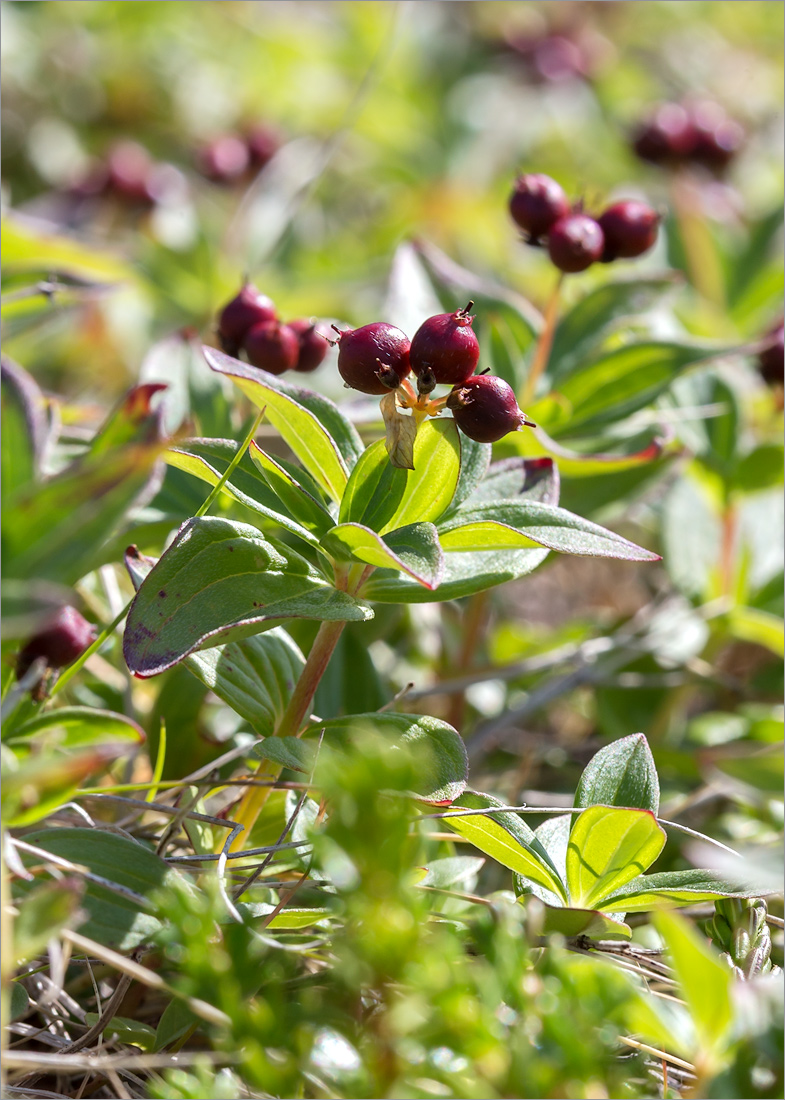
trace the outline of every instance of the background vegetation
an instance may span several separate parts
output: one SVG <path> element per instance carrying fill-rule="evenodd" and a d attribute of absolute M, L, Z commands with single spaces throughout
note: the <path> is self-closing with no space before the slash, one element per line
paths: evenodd
<path fill-rule="evenodd" d="M 477 3 L 49 2 L 3 4 L 3 352 L 35 379 L 33 390 L 3 376 L 3 765 L 6 776 L 3 969 L 7 1095 L 449 1097 L 782 1096 L 781 1005 L 770 963 L 782 963 L 782 385 L 765 385 L 757 362 L 764 338 L 782 316 L 782 4 L 749 0 Z M 701 901 L 678 914 L 629 913 L 630 941 L 556 925 L 505 864 L 388 792 L 416 790 L 421 765 L 366 729 L 352 753 L 322 761 L 315 801 L 299 793 L 314 777 L 292 758 L 244 847 L 309 842 L 236 861 L 224 876 L 177 861 L 214 852 L 265 727 L 178 664 L 153 679 L 134 679 L 123 657 L 121 625 L 43 701 L 18 688 L 16 653 L 54 604 L 73 603 L 100 631 L 120 616 L 134 589 L 122 555 L 129 543 L 154 558 L 207 497 L 209 486 L 160 459 L 168 438 L 244 439 L 257 409 L 202 360 L 199 343 L 215 345 L 214 316 L 248 275 L 287 317 L 314 316 L 346 326 L 388 318 L 411 334 L 425 315 L 474 300 L 483 364 L 511 382 L 551 441 L 524 432 L 494 447 L 494 460 L 555 456 L 564 507 L 662 555 L 652 563 L 550 554 L 536 572 L 449 602 L 378 601 L 375 620 L 347 625 L 312 703 L 321 719 L 375 712 L 431 716 L 456 727 L 468 750 L 471 786 L 511 805 L 568 809 L 584 768 L 598 751 L 642 731 L 660 779 L 659 815 L 742 854 L 750 900 Z M 550 366 L 533 395 L 526 382 L 557 275 L 543 251 L 523 246 L 505 208 L 520 169 L 548 173 L 593 210 L 618 197 L 645 197 L 665 215 L 657 248 L 633 264 L 598 265 L 566 280 Z M 629 135 L 660 100 L 715 99 L 746 128 L 745 144 L 724 176 L 666 171 L 635 158 Z M 280 150 L 258 175 L 220 185 L 199 172 L 200 150 L 216 136 L 262 124 L 277 132 Z M 119 139 L 138 141 L 164 169 L 154 203 L 91 193 L 84 183 Z M 689 834 L 670 830 L 655 873 L 703 867 L 738 880 L 739 858 Z M 376 404 L 341 388 L 333 352 L 304 384 L 337 401 L 368 444 L 382 433 Z M 584 72 L 544 65 L 521 42 L 556 34 L 574 44 Z M 316 622 L 287 622 L 292 664 L 313 645 Z M 227 915 L 226 894 L 262 866 L 237 922 Z M 243 505 L 219 496 L 211 514 L 252 523 Z M 284 460 L 292 457 L 268 421 L 256 439 Z M 287 700 L 274 675 L 265 690 L 276 721 Z"/>

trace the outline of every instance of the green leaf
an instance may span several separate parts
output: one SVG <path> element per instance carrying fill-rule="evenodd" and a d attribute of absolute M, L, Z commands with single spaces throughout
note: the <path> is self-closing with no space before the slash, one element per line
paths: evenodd
<path fill-rule="evenodd" d="M 598 940 L 630 940 L 632 933 L 630 927 L 626 924 L 611 919 L 602 912 L 595 910 L 552 906 L 546 903 L 542 930 L 545 935 L 559 934 L 569 939 L 582 936 Z M 520 900 L 524 902 L 525 894 Z"/>
<path fill-rule="evenodd" d="M 253 755 L 262 760 L 270 760 L 292 770 L 309 774 L 313 771 L 317 755 L 317 747 L 315 743 L 301 740 L 295 737 L 280 737 L 268 736 L 253 747 Z"/>
<path fill-rule="evenodd" d="M 596 805 L 628 807 L 650 810 L 656 816 L 659 808 L 659 782 L 655 763 L 646 738 L 641 732 L 621 739 L 599 750 L 589 762 L 581 776 L 575 795 L 574 806 L 580 808 Z"/>
<path fill-rule="evenodd" d="M 80 919 L 79 907 L 83 893 L 81 882 L 72 875 L 56 881 L 45 882 L 30 889 L 18 904 L 18 916 L 14 919 L 13 932 L 13 950 L 15 965 L 32 960 L 45 949 L 50 940 L 58 936 L 66 926 L 71 928 L 78 924 Z"/>
<path fill-rule="evenodd" d="M 274 627 L 265 633 L 243 640 L 193 653 L 185 659 L 185 666 L 217 696 L 251 724 L 256 731 L 264 736 L 272 734 L 285 710 L 305 662 L 303 655 L 288 634 L 281 627 Z"/>
<path fill-rule="evenodd" d="M 507 500 L 475 505 L 470 502 L 439 526 L 440 541 L 445 552 L 517 549 L 541 546 L 564 553 L 615 558 L 636 561 L 659 561 L 659 556 L 602 527 L 557 506 L 529 501 Z"/>
<path fill-rule="evenodd" d="M 332 528 L 322 540 L 322 544 L 329 554 L 340 559 L 355 560 L 379 567 L 394 569 L 407 574 L 428 589 L 435 589 L 441 581 L 444 570 L 444 557 L 439 542 L 435 526 L 430 523 L 416 523 L 391 532 L 383 538 L 367 527 L 354 523 L 346 523 Z"/>
<path fill-rule="evenodd" d="M 475 496 L 479 488 L 488 478 L 492 448 L 491 444 L 477 442 L 464 435 L 460 435 L 460 467 L 458 480 L 449 509 L 458 508 L 467 498 Z"/>
<path fill-rule="evenodd" d="M 575 370 L 559 387 L 560 399 L 567 403 L 570 413 L 567 423 L 558 427 L 558 434 L 573 433 L 579 428 L 584 432 L 618 420 L 650 404 L 690 365 L 714 359 L 737 350 L 724 345 L 647 341 L 631 344 L 608 352 Z"/>
<path fill-rule="evenodd" d="M 265 930 L 295 930 L 312 926 L 323 921 L 332 915 L 331 910 L 324 908 L 295 908 L 287 906 L 271 920 Z M 272 904 L 257 902 L 246 903 L 240 902 L 238 908 L 243 917 L 250 921 L 261 919 L 269 916 L 275 908 Z"/>
<path fill-rule="evenodd" d="M 368 448 L 353 471 L 344 495 L 339 516 L 340 523 L 360 523 L 383 534 L 388 531 L 415 523 L 436 521 L 447 509 L 453 498 L 459 478 L 461 447 L 455 422 L 451 419 L 437 421 L 429 419 L 420 426 L 414 445 L 414 470 L 406 470 L 391 466 L 383 441 L 377 441 Z"/>
<path fill-rule="evenodd" d="M 661 912 L 654 916 L 655 925 L 665 941 L 675 976 L 681 987 L 681 992 L 691 1014 L 703 1052 L 713 1052 L 724 1045 L 733 1022 L 733 1007 L 731 987 L 734 980 L 732 970 L 723 963 L 719 955 L 686 919 L 673 913 Z"/>
<path fill-rule="evenodd" d="M 259 516 L 283 528 L 313 546 L 318 545 L 318 539 L 308 528 L 297 522 L 284 512 L 260 503 L 235 487 L 231 481 L 227 481 L 221 489 L 223 494 L 243 505 Z M 177 448 L 166 452 L 164 457 L 168 465 L 186 472 L 213 486 L 217 484 L 221 476 L 203 457 L 188 453 Z"/>
<path fill-rule="evenodd" d="M 334 501 L 341 501 L 348 477 L 347 464 L 336 442 L 319 417 L 286 393 L 275 377 L 238 361 L 206 345 L 203 352 L 212 369 L 229 377 L 257 408 L 266 410 L 266 416 L 317 482 Z"/>
<path fill-rule="evenodd" d="M 524 458 L 516 457 L 492 463 L 485 476 L 471 495 L 467 508 L 496 501 L 523 500 L 558 506 L 560 487 L 559 469 L 551 457 Z"/>
<path fill-rule="evenodd" d="M 137 723 L 123 715 L 113 712 L 85 706 L 72 706 L 48 711 L 35 717 L 16 729 L 6 743 L 13 746 L 18 746 L 33 742 L 45 742 L 47 746 L 66 749 L 110 742 L 130 742 L 133 747 L 142 744 L 145 739 L 144 731 Z M 36 745 L 37 752 L 42 746 Z"/>
<path fill-rule="evenodd" d="M 667 273 L 659 276 L 615 281 L 604 285 L 588 293 L 562 317 L 557 326 L 548 365 L 549 374 L 559 380 L 566 377 L 584 361 L 588 353 L 596 349 L 616 323 L 642 313 L 652 308 L 666 294 L 682 281 L 676 273 Z"/>
<path fill-rule="evenodd" d="M 534 462 L 547 457 L 558 464 L 558 475 L 564 479 L 586 479 L 617 474 L 654 464 L 663 456 L 664 444 L 660 436 L 663 430 L 649 431 L 643 438 L 643 446 L 639 445 L 642 438 L 637 436 L 632 440 L 625 440 L 625 450 L 615 453 L 584 453 L 567 448 L 550 437 L 541 426 L 525 433 L 514 433 L 507 438 L 508 445 L 513 445 L 525 455 L 527 461 Z M 544 498 L 546 503 L 558 503 L 558 500 L 549 500 Z M 629 450 L 630 445 L 638 449 Z"/>
<path fill-rule="evenodd" d="M 428 886 L 444 889 L 461 885 L 466 889 L 468 884 L 476 882 L 476 878 L 486 861 L 483 857 L 460 856 L 454 856 L 430 860 L 424 868 L 418 870 L 423 873 L 417 880 L 417 886 Z"/>
<path fill-rule="evenodd" d="M 124 655 L 131 671 L 145 677 L 162 672 L 193 652 L 260 633 L 279 619 L 308 618 L 324 621 L 364 620 L 373 616 L 368 607 L 334 588 L 305 560 L 288 547 L 268 541 L 254 527 L 213 517 L 200 517 L 187 522 L 143 582 L 130 608 L 124 638 Z"/>
<path fill-rule="evenodd" d="M 748 493 L 755 492 L 780 485 L 783 479 L 783 446 L 778 443 L 763 443 L 744 456 L 738 463 L 732 477 L 732 487 L 738 491 Z"/>
<path fill-rule="evenodd" d="M 735 607 L 728 613 L 727 622 L 729 632 L 733 637 L 759 645 L 769 650 L 780 658 L 785 656 L 785 637 L 782 618 L 769 612 L 749 607 Z"/>
<path fill-rule="evenodd" d="M 424 801 L 441 804 L 452 802 L 465 788 L 468 772 L 468 758 L 463 740 L 454 728 L 447 723 L 429 716 L 412 714 L 399 714 L 383 712 L 353 715 L 332 719 L 321 723 L 316 728 L 325 730 L 325 746 L 331 746 L 349 737 L 364 727 L 384 735 L 391 740 L 427 750 L 421 771 L 421 778 L 415 795 Z"/>
<path fill-rule="evenodd" d="M 657 857 L 665 843 L 666 835 L 650 811 L 591 806 L 578 816 L 571 831 L 566 860 L 567 882 L 571 904 L 578 907 L 595 908 L 607 897 L 645 871 Z"/>
<path fill-rule="evenodd" d="M 191 1010 L 184 1001 L 178 998 L 173 998 L 165 1008 L 159 1020 L 156 1032 L 155 1049 L 158 1053 L 164 1048 L 179 1039 L 195 1025 L 199 1023 L 199 1019 Z"/>
<path fill-rule="evenodd" d="M 712 870 L 690 869 L 637 876 L 623 888 L 604 900 L 600 905 L 603 912 L 645 912 L 665 908 L 693 905 L 726 897 L 742 898 L 753 896 L 754 892 L 739 885 L 722 880 Z"/>
<path fill-rule="evenodd" d="M 511 812 L 500 812 L 492 815 L 476 814 L 459 817 L 448 817 L 443 819 L 443 825 L 467 839 L 477 848 L 524 878 L 550 891 L 566 903 L 567 898 L 564 886 L 547 852 L 533 832 L 517 815 Z M 452 809 L 492 809 L 504 804 L 491 796 L 467 790 L 453 804 Z"/>
<path fill-rule="evenodd" d="M 156 1039 L 156 1031 L 148 1025 L 135 1020 L 120 1016 L 113 1016 L 103 1031 L 103 1035 L 107 1041 L 115 1041 L 126 1045 L 135 1046 L 146 1052 L 154 1051 Z M 98 1013 L 85 1013 L 85 1023 L 92 1026 L 101 1018 Z"/>
<path fill-rule="evenodd" d="M 248 450 L 251 459 L 263 475 L 273 491 L 291 515 L 301 524 L 321 536 L 334 525 L 334 520 L 328 511 L 314 496 L 309 493 L 278 463 L 263 451 L 253 440 Z"/>
<path fill-rule="evenodd" d="M 0 427 L 0 444 L 2 456 L 2 499 L 7 501 L 13 493 L 23 489 L 39 478 L 41 460 L 48 432 L 48 428 L 45 399 L 34 379 L 20 366 L 3 355 L 0 370 L 0 392 L 2 396 L 2 419 Z"/>
<path fill-rule="evenodd" d="M 62 273 L 66 279 L 83 279 L 132 284 L 136 281 L 136 272 L 133 265 L 121 257 L 70 237 L 52 232 L 49 223 L 20 217 L 8 212 L 4 219 L 3 246 L 4 275 L 19 271 L 46 272 L 49 280 Z"/>
<path fill-rule="evenodd" d="M 12 1022 L 17 1020 L 23 1016 L 27 1011 L 30 1003 L 30 999 L 26 990 L 19 981 L 14 981 L 10 983 L 9 1012 L 9 1017 Z"/>
<path fill-rule="evenodd" d="M 442 602 L 474 594 L 530 573 L 547 557 L 548 551 L 543 549 L 488 551 L 462 553 L 452 552 L 446 555 L 444 576 L 441 584 L 434 590 L 427 589 L 389 570 L 377 571 L 366 581 L 361 593 L 363 597 L 373 601 L 396 603 Z"/>
<path fill-rule="evenodd" d="M 148 848 L 124 836 L 99 829 L 81 828 L 56 828 L 30 833 L 25 836 L 26 842 L 87 869 L 103 882 L 86 879 L 81 905 L 87 914 L 87 920 L 80 927 L 81 932 L 100 943 L 127 951 L 150 939 L 161 927 L 151 899 L 157 892 L 176 881 L 184 883 L 184 879 Z M 20 853 L 27 867 L 40 864 L 43 857 Z"/>

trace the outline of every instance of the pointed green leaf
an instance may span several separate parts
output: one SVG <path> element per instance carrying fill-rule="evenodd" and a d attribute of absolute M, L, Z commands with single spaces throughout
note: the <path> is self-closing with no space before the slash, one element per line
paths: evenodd
<path fill-rule="evenodd" d="M 254 746 L 253 753 L 259 759 L 273 761 L 286 768 L 307 774 L 312 773 L 317 757 L 317 747 L 315 743 L 307 741 L 294 737 L 282 737 L 268 736 Z"/>
<path fill-rule="evenodd" d="M 335 441 L 318 416 L 286 393 L 275 377 L 238 361 L 213 348 L 205 347 L 204 354 L 210 366 L 215 370 L 229 377 L 257 408 L 266 410 L 266 416 L 317 482 L 333 500 L 340 501 L 348 479 L 347 465 Z"/>
<path fill-rule="evenodd" d="M 383 538 L 367 527 L 354 523 L 346 523 L 332 528 L 322 540 L 322 544 L 330 555 L 348 560 L 356 560 L 383 568 L 390 568 L 407 574 L 428 589 L 436 589 L 444 573 L 444 559 L 434 525 L 429 523 L 417 523 L 393 531 Z"/>
<path fill-rule="evenodd" d="M 145 677 L 164 671 L 194 651 L 260 633 L 279 619 L 300 618 L 334 621 L 363 620 L 373 617 L 370 609 L 345 593 L 336 590 L 305 560 L 288 547 L 268 541 L 254 527 L 213 517 L 201 517 L 188 521 L 142 583 L 130 608 L 124 638 L 124 655 L 131 671 Z"/>
<path fill-rule="evenodd" d="M 345 716 L 320 723 L 317 728 L 325 730 L 325 746 L 331 746 L 352 735 L 358 729 L 369 728 L 403 744 L 411 744 L 426 749 L 428 766 L 423 766 L 416 796 L 424 801 L 442 804 L 452 802 L 464 791 L 468 774 L 468 758 L 463 740 L 452 726 L 438 719 L 424 715 L 381 712 Z"/>
<path fill-rule="evenodd" d="M 567 903 L 565 889 L 548 854 L 531 829 L 515 813 L 502 811 L 491 815 L 475 814 L 459 817 L 448 817 L 443 819 L 443 824 L 453 831 L 466 838 L 480 850 L 528 880 L 550 891 Z M 453 804 L 453 809 L 492 809 L 504 804 L 491 796 L 472 791 L 466 791 Z"/>
<path fill-rule="evenodd" d="M 304 489 L 281 465 L 263 451 L 253 440 L 249 448 L 249 454 L 254 464 L 261 472 L 272 489 L 283 504 L 285 509 L 301 524 L 321 536 L 335 524 L 333 518 L 318 500 Z"/>
<path fill-rule="evenodd" d="M 293 519 L 282 510 L 273 509 L 261 504 L 238 489 L 229 480 L 223 484 L 221 493 L 243 505 L 260 517 L 283 528 L 314 547 L 318 544 L 318 538 L 304 526 Z M 168 465 L 186 472 L 213 486 L 217 484 L 221 476 L 204 458 L 176 448 L 166 452 L 164 458 Z"/>
<path fill-rule="evenodd" d="M 243 640 L 193 653 L 185 659 L 185 665 L 216 695 L 250 723 L 257 732 L 265 736 L 272 734 L 285 710 L 305 662 L 303 655 L 284 629 L 275 627 L 266 632 Z"/>
<path fill-rule="evenodd" d="M 680 276 L 672 271 L 663 275 L 614 281 L 589 292 L 564 314 L 556 329 L 548 365 L 549 374 L 558 379 L 566 377 L 586 359 L 587 353 L 597 348 L 611 328 L 621 321 L 649 310 L 681 281 Z"/>
<path fill-rule="evenodd" d="M 541 546 L 564 553 L 642 561 L 659 560 L 659 556 L 640 547 L 619 535 L 557 506 L 529 501 L 507 500 L 474 505 L 470 502 L 439 526 L 440 541 L 445 552 L 517 549 Z"/>
<path fill-rule="evenodd" d="M 733 1022 L 733 1007 L 731 987 L 734 980 L 732 970 L 723 963 L 718 952 L 712 948 L 704 937 L 684 918 L 674 913 L 660 912 L 653 919 L 666 944 L 675 976 L 681 988 L 681 993 L 690 1011 L 702 1049 L 704 1053 L 716 1052 L 724 1045 Z"/>
<path fill-rule="evenodd" d="M 138 745 L 145 741 L 144 731 L 137 723 L 123 715 L 109 711 L 85 706 L 72 706 L 51 710 L 38 715 L 15 730 L 6 743 L 10 745 L 22 745 L 33 740 L 49 742 L 52 747 L 65 749 L 117 741 L 123 741 Z"/>
<path fill-rule="evenodd" d="M 655 763 L 646 738 L 641 732 L 619 740 L 603 748 L 589 761 L 579 781 L 575 796 L 574 805 L 580 808 L 596 805 L 628 807 L 649 810 L 656 815 L 659 808 L 659 782 Z"/>
<path fill-rule="evenodd" d="M 539 502 L 551 505 L 558 505 L 560 489 L 559 469 L 551 457 L 520 458 L 516 457 L 492 463 L 485 476 L 472 493 L 468 507 L 472 508 L 478 505 L 492 502 L 509 500 Z"/>
<path fill-rule="evenodd" d="M 591 806 L 579 815 L 572 828 L 566 859 L 567 883 L 571 905 L 587 908 L 597 908 L 605 898 L 644 872 L 655 860 L 664 846 L 666 835 L 650 811 Z"/>
<path fill-rule="evenodd" d="M 638 876 L 620 890 L 604 900 L 600 905 L 603 912 L 646 912 L 659 909 L 693 905 L 726 897 L 742 898 L 753 896 L 754 891 L 745 888 L 738 883 L 726 882 L 710 870 L 691 869 L 680 871 L 665 872 Z"/>
<path fill-rule="evenodd" d="M 427 589 L 390 570 L 376 571 L 364 585 L 362 591 L 363 597 L 374 601 L 396 603 L 414 603 L 451 600 L 477 593 L 503 583 L 530 574 L 547 556 L 548 550 L 539 549 L 471 552 L 466 553 L 452 552 L 446 555 L 444 574 L 441 584 L 434 590 Z"/>

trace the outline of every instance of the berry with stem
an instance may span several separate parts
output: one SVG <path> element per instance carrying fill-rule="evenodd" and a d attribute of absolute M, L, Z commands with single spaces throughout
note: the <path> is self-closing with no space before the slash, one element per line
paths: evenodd
<path fill-rule="evenodd" d="M 480 351 L 478 340 L 472 328 L 473 317 L 469 314 L 473 304 L 469 302 L 465 308 L 454 313 L 439 314 L 428 318 L 416 332 L 411 342 L 410 358 L 411 368 L 418 377 L 420 393 L 430 392 L 436 384 L 456 385 L 471 377 L 478 363 Z"/>
<path fill-rule="evenodd" d="M 386 322 L 376 322 L 357 328 L 338 332 L 338 367 L 340 375 L 349 387 L 367 394 L 381 396 L 396 388 L 410 374 L 410 341 L 403 331 Z"/>
<path fill-rule="evenodd" d="M 305 319 L 297 319 L 289 322 L 287 327 L 296 334 L 299 344 L 299 354 L 294 369 L 299 372 L 310 372 L 315 370 L 325 358 L 328 347 L 328 340 L 317 328 L 315 323 Z"/>
<path fill-rule="evenodd" d="M 515 222 L 525 233 L 529 243 L 539 243 L 557 221 L 570 213 L 570 204 L 562 188 L 555 180 L 544 174 L 528 174 L 519 176 L 509 200 L 509 208 L 511 216 Z"/>
<path fill-rule="evenodd" d="M 494 376 L 484 374 L 473 377 L 453 389 L 445 403 L 451 411 L 459 429 L 470 438 L 478 442 L 494 443 L 509 433 L 525 426 L 534 426 L 519 408 L 513 390 L 504 380 Z"/>

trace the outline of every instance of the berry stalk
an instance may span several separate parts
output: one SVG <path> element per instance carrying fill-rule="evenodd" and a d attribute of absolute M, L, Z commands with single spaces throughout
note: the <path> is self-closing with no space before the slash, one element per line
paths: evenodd
<path fill-rule="evenodd" d="M 564 279 L 563 271 L 559 276 L 545 311 L 545 323 L 539 339 L 528 375 L 522 389 L 519 403 L 524 409 L 533 401 L 538 381 L 547 366 L 553 342 L 557 321 L 561 290 Z"/>

